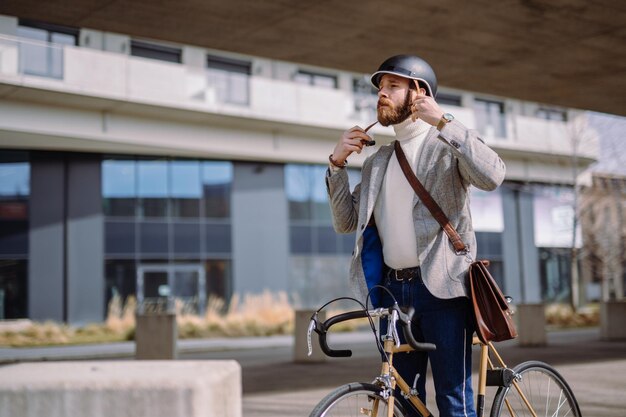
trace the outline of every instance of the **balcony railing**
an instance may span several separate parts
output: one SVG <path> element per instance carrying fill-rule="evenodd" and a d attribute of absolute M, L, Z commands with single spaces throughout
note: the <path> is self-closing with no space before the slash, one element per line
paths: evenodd
<path fill-rule="evenodd" d="M 0 35 L 0 82 L 40 89 L 109 99 L 273 121 L 336 128 L 374 121 L 376 97 L 338 89 L 320 88 L 293 82 L 243 74 L 218 73 L 214 70 L 136 57 L 117 53 L 65 45 L 59 45 L 14 37 Z M 488 141 L 497 140 L 497 146 L 508 148 L 560 154 L 570 154 L 572 133 L 568 123 L 507 114 L 507 129 L 504 137 L 486 137 Z M 471 108 L 448 106 L 441 106 L 470 128 L 477 128 L 477 116 Z M 597 138 L 585 138 L 577 150 L 593 158 L 597 157 Z"/>

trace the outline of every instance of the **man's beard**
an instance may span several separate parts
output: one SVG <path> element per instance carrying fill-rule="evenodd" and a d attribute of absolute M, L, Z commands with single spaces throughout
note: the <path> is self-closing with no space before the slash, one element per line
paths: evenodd
<path fill-rule="evenodd" d="M 401 106 L 394 108 L 392 104 L 386 105 L 382 105 L 380 98 L 379 100 L 377 110 L 378 121 L 384 126 L 395 125 L 405 121 L 411 114 L 410 89 L 406 95 L 404 103 Z M 392 103 L 388 100 L 386 100 L 387 103 Z"/>

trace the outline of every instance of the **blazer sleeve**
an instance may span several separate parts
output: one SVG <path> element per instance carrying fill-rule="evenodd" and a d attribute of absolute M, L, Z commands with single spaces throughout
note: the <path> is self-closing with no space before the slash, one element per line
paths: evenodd
<path fill-rule="evenodd" d="M 348 176 L 346 168 L 339 171 L 332 174 L 328 169 L 326 175 L 326 184 L 332 216 L 334 229 L 338 233 L 349 233 L 354 232 L 357 228 L 358 220 L 359 200 L 361 184 L 357 185 L 351 194 Z"/>
<path fill-rule="evenodd" d="M 449 145 L 458 161 L 459 171 L 464 180 L 478 188 L 486 191 L 490 191 L 496 188 L 503 182 L 506 170 L 505 165 L 497 153 L 487 146 L 476 130 L 468 129 L 455 119 L 445 125 L 439 133 L 439 138 Z"/>

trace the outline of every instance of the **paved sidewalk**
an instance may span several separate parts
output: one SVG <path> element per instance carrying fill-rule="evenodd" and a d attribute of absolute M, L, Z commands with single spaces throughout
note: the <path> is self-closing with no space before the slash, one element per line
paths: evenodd
<path fill-rule="evenodd" d="M 200 340 L 179 340 L 179 355 L 181 360 L 222 359 L 235 359 L 241 364 L 243 381 L 243 416 L 248 417 L 284 417 L 307 416 L 316 403 L 334 387 L 348 382 L 369 381 L 379 372 L 379 358 L 371 333 L 332 334 L 331 346 L 353 348 L 353 358 L 331 359 L 318 364 L 293 363 L 293 338 L 289 336 L 278 336 L 274 337 Z M 509 367 L 527 360 L 540 360 L 554 365 L 570 383 L 578 399 L 585 417 L 626 417 L 626 341 L 608 342 L 600 340 L 598 328 L 549 332 L 548 337 L 548 346 L 536 348 L 520 348 L 515 341 L 499 343 L 497 347 Z M 0 363 L 49 360 L 118 359 L 131 360 L 134 356 L 134 342 L 99 345 L 19 349 L 0 348 Z M 435 410 L 432 403 L 433 397 L 430 393 L 428 406 Z M 474 355 L 474 361 L 478 361 L 478 355 Z"/>

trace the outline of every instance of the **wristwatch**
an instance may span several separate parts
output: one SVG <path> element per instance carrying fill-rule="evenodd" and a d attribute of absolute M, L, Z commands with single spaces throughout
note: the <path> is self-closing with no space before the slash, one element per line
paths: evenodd
<path fill-rule="evenodd" d="M 444 113 L 439 121 L 439 122 L 437 125 L 437 130 L 441 131 L 446 124 L 454 120 L 454 116 L 452 114 L 448 113 Z"/>

